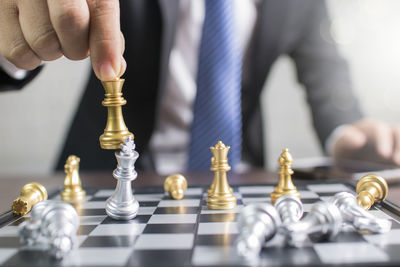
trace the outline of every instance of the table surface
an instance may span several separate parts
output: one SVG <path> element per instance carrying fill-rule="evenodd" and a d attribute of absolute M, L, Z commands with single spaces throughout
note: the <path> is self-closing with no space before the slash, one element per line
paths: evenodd
<path fill-rule="evenodd" d="M 39 177 L 19 176 L 0 176 L 0 214 L 10 209 L 12 201 L 17 198 L 23 185 L 32 182 L 38 182 L 45 186 L 49 193 L 55 190 L 62 188 L 65 174 L 60 172 L 51 175 Z M 263 170 L 256 170 L 247 173 L 241 174 L 228 173 L 228 182 L 233 185 L 242 184 L 278 184 L 279 176 L 275 173 Z M 80 176 L 84 187 L 115 188 L 116 181 L 112 176 L 111 172 L 81 172 Z M 137 178 L 133 183 L 134 187 L 139 186 L 162 185 L 166 177 L 150 172 L 139 172 Z M 207 172 L 205 173 L 183 173 L 187 180 L 189 185 L 210 185 L 213 178 L 213 172 Z M 387 199 L 400 206 L 400 183 L 396 184 L 389 184 L 389 194 Z M 294 178 L 294 183 L 296 186 L 296 181 L 308 181 Z"/>

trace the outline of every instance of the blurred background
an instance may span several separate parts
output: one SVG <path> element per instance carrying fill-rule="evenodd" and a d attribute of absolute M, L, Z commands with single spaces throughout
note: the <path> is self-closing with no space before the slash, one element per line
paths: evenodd
<path fill-rule="evenodd" d="M 74 62 L 64 59 L 47 64 L 43 72 L 28 86 L 19 92 L 0 93 L 0 174 L 29 175 L 33 178 L 51 172 L 80 99 L 89 71 L 90 61 Z M 321 34 L 328 41 L 333 40 L 339 47 L 341 53 L 349 62 L 355 92 L 359 97 L 363 109 L 366 115 L 392 123 L 400 123 L 400 0 L 328 0 L 328 5 L 331 19 L 320 25 Z M 287 147 L 291 150 L 294 160 L 321 156 L 322 152 L 313 130 L 308 107 L 305 101 L 304 89 L 297 83 L 294 67 L 289 57 L 282 57 L 275 63 L 261 99 L 264 107 L 264 115 L 266 131 L 266 148 L 269 168 L 275 168 L 282 148 Z M 104 93 L 99 83 L 99 95 Z"/>

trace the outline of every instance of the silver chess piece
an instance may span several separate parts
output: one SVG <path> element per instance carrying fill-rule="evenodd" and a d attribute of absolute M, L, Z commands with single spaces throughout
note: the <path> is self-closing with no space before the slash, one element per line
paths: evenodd
<path fill-rule="evenodd" d="M 281 221 L 279 215 L 274 207 L 270 204 L 266 203 L 267 204 L 251 204 L 245 207 L 240 214 L 238 220 L 238 225 L 241 233 L 236 241 L 236 250 L 240 257 L 251 260 L 257 258 L 265 241 L 267 241 L 273 238 L 277 232 L 278 228 L 281 224 Z"/>
<path fill-rule="evenodd" d="M 336 206 L 331 203 L 323 202 L 318 202 L 313 205 L 311 211 L 300 221 L 296 223 L 288 225 L 285 225 L 285 229 L 288 240 L 289 245 L 297 247 L 302 247 L 308 239 L 309 236 L 312 235 L 320 239 L 326 238 L 328 239 L 332 239 L 337 236 L 341 229 L 342 220 L 340 212 Z"/>
<path fill-rule="evenodd" d="M 129 220 L 134 218 L 137 214 L 139 207 L 139 203 L 134 197 L 132 192 L 131 183 L 137 176 L 134 165 L 139 155 L 135 150 L 135 145 L 131 136 L 127 136 L 124 140 L 124 142 L 121 146 L 121 150 L 115 153 L 118 163 L 117 168 L 113 171 L 113 175 L 117 180 L 116 189 L 112 195 L 106 202 L 106 213 L 112 218 L 118 220 Z"/>
<path fill-rule="evenodd" d="M 347 192 L 342 192 L 334 195 L 331 200 L 332 203 L 337 206 L 341 213 L 344 222 L 353 225 L 355 229 L 363 231 L 368 231 L 372 233 L 385 233 L 391 230 L 391 220 L 377 218 L 361 207 L 357 202 L 356 197 L 351 194 Z"/>
<path fill-rule="evenodd" d="M 79 224 L 79 218 L 77 213 L 73 206 L 67 203 L 57 201 L 49 205 L 44 209 L 42 214 L 41 229 L 41 234 L 47 239 L 49 247 L 49 253 L 57 259 L 61 259 L 70 251 L 74 248 L 75 241 Z"/>
<path fill-rule="evenodd" d="M 283 223 L 283 225 L 287 225 L 291 224 L 296 223 L 299 221 L 303 214 L 303 205 L 300 199 L 297 197 L 293 195 L 284 195 L 280 197 L 279 197 L 275 203 L 275 207 L 277 210 Z"/>

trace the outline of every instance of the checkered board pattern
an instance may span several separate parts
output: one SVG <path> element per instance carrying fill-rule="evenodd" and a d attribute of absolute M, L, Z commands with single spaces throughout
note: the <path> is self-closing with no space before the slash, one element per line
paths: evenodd
<path fill-rule="evenodd" d="M 60 262 L 56 262 L 49 258 L 46 253 L 39 248 L 29 250 L 20 248 L 17 230 L 20 223 L 29 218 L 29 214 L 0 228 L 0 265 L 8 266 L 138 266 L 219 266 L 246 265 L 236 256 L 233 244 L 239 233 L 237 222 L 238 215 L 241 209 L 250 203 L 270 202 L 269 194 L 273 189 L 273 185 L 243 186 L 234 187 L 234 193 L 237 198 L 237 208 L 233 210 L 208 210 L 205 201 L 206 197 L 205 188 L 199 187 L 189 187 L 183 200 L 173 200 L 164 194 L 161 187 L 145 187 L 135 189 L 135 195 L 140 203 L 139 215 L 131 221 L 115 221 L 105 215 L 105 200 L 112 194 L 113 190 L 87 190 L 87 201 L 79 208 L 80 224 L 76 249 Z M 290 248 L 282 246 L 278 236 L 264 246 L 260 258 L 259 265 L 321 265 L 344 264 L 365 266 L 367 264 L 400 264 L 400 228 L 399 217 L 387 212 L 383 207 L 375 207 L 370 212 L 379 217 L 392 219 L 393 228 L 388 234 L 362 235 L 349 228 L 340 234 L 336 240 L 329 242 L 312 243 L 302 248 Z M 306 213 L 316 201 L 326 200 L 335 193 L 344 191 L 353 192 L 353 187 L 340 183 L 298 185 Z"/>

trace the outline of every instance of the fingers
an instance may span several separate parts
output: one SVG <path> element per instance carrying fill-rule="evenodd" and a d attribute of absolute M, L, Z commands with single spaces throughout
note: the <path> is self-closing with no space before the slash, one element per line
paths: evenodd
<path fill-rule="evenodd" d="M 367 140 L 367 136 L 361 131 L 356 127 L 355 127 L 351 125 L 343 129 L 343 131 L 341 135 L 334 145 L 334 149 L 333 153 L 335 158 L 350 158 L 354 151 L 356 151 L 360 149 L 366 144 Z"/>
<path fill-rule="evenodd" d="M 393 127 L 393 137 L 394 141 L 393 162 L 397 164 L 398 165 L 400 165 L 400 126 L 395 126 L 397 127 Z"/>
<path fill-rule="evenodd" d="M 120 34 L 119 11 L 119 0 L 87 0 L 90 12 L 90 28 L 89 45 L 93 69 L 97 77 L 101 80 L 111 80 L 117 77 L 121 72 L 123 66 L 121 48 L 123 46 Z"/>
<path fill-rule="evenodd" d="M 40 65 L 41 61 L 28 44 L 25 39 L 18 18 L 18 10 L 16 6 L 13 1 L 6 0 L 2 0 L 2 7 L 0 10 L 0 34 L 1 38 L 0 43 L 0 54 L 1 54 L 18 68 L 29 70 L 35 69 L 36 67 Z"/>
<path fill-rule="evenodd" d="M 45 0 L 36 1 L 28 0 L 20 0 L 18 5 L 19 15 L 19 19 L 22 31 L 25 38 L 30 47 L 40 59 L 49 61 L 50 60 L 54 60 L 62 56 L 60 44 L 57 36 L 50 21 L 50 19 L 47 4 Z"/>
<path fill-rule="evenodd" d="M 90 15 L 87 3 L 83 0 L 48 0 L 47 2 L 50 15 L 50 19 L 61 45 L 62 53 L 68 58 L 74 60 L 78 60 L 86 58 L 89 53 L 89 42 L 88 38 L 89 34 L 89 29 Z M 27 0 L 23 1 L 37 2 L 38 1 Z"/>

